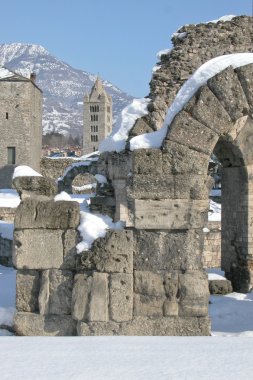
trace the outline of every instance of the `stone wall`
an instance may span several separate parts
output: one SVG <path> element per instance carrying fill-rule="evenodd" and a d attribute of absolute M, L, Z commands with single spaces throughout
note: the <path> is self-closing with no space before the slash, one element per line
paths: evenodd
<path fill-rule="evenodd" d="M 170 239 L 183 249 L 184 243 L 180 242 L 180 236 L 163 233 L 146 234 L 142 232 L 136 233 L 131 229 L 108 232 L 105 238 L 97 239 L 90 250 L 76 255 L 76 245 L 79 240 L 77 229 L 79 222 L 79 207 L 75 202 L 65 202 L 41 201 L 29 198 L 23 201 L 17 209 L 14 234 L 15 246 L 13 261 L 17 270 L 16 314 L 14 324 L 15 331 L 20 335 L 209 335 L 209 321 L 207 317 L 208 301 L 208 290 L 206 274 L 202 271 L 180 269 L 181 258 L 175 256 L 171 262 L 166 259 L 171 255 L 168 250 L 159 261 L 153 250 L 156 245 L 156 239 L 164 240 L 164 246 Z M 140 249 L 145 257 L 139 256 Z M 189 243 L 189 237 L 185 237 Z"/>
<path fill-rule="evenodd" d="M 221 223 L 219 222 L 208 222 L 206 226 L 206 227 L 209 231 L 204 233 L 204 237 L 203 258 L 203 267 L 208 268 L 220 268 L 221 266 Z"/>

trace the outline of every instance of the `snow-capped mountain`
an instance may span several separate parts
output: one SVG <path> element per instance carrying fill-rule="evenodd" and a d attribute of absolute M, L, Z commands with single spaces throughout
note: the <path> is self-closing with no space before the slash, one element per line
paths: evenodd
<path fill-rule="evenodd" d="M 11 44 L 0 44 L 0 65 L 4 66 L 28 78 L 32 72 L 36 73 L 36 84 L 42 89 L 44 98 L 43 123 L 43 134 L 53 132 L 57 132 L 66 135 L 70 133 L 74 137 L 82 135 L 83 115 L 83 97 L 85 93 L 89 92 L 96 78 L 96 76 L 88 72 L 76 69 L 50 54 L 44 47 L 37 45 L 17 43 Z M 109 82 L 104 79 L 103 83 L 107 92 L 112 96 L 113 102 L 113 109 L 114 123 L 117 123 L 117 117 L 125 106 L 130 103 L 133 97 L 127 94 Z"/>

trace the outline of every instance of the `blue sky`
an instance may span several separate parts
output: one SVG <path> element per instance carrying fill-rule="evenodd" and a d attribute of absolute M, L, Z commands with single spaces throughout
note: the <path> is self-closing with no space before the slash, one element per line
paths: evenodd
<path fill-rule="evenodd" d="M 228 14 L 243 15 L 241 14 L 252 15 L 252 0 L 123 0 L 40 0 L 12 0 L 11 2 L 3 1 L 1 5 L 0 43 L 22 42 L 39 44 L 43 46 L 55 56 L 65 61 L 74 67 L 88 71 L 94 74 L 99 73 L 101 77 L 108 80 L 133 96 L 140 97 L 148 94 L 152 68 L 156 62 L 156 53 L 160 50 L 171 47 L 170 35 L 181 26 L 187 23 L 196 23 L 212 20 Z"/>

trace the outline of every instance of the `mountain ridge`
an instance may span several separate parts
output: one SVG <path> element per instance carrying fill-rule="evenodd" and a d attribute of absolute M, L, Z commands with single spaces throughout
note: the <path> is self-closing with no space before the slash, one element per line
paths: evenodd
<path fill-rule="evenodd" d="M 81 136 L 83 127 L 83 98 L 84 94 L 89 92 L 96 79 L 96 75 L 81 69 L 76 69 L 53 55 L 41 45 L 20 43 L 14 43 L 10 44 L 0 44 L 0 65 L 4 66 L 9 69 L 25 77 L 29 77 L 32 72 L 36 73 L 36 83 L 43 92 L 43 134 L 54 132 L 66 135 L 70 134 L 74 137 Z M 133 97 L 120 89 L 108 81 L 102 79 L 106 91 L 112 96 L 113 102 L 113 116 L 115 125 L 122 109 L 132 101 Z"/>

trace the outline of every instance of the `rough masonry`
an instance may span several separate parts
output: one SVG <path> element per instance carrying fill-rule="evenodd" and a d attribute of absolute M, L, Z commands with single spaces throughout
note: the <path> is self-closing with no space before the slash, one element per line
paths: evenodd
<path fill-rule="evenodd" d="M 125 228 L 121 231 L 109 231 L 105 237 L 96 240 L 90 250 L 76 254 L 76 243 L 80 238 L 78 234 L 79 214 L 77 203 L 69 202 L 57 202 L 35 199 L 24 199 L 18 209 L 15 221 L 15 242 L 14 263 L 18 270 L 17 283 L 17 313 L 15 319 L 15 330 L 21 335 L 207 335 L 211 332 L 208 311 L 209 292 L 207 276 L 203 268 L 204 228 L 207 223 L 209 204 L 209 193 L 213 183 L 208 173 L 209 156 L 214 153 L 222 164 L 222 267 L 231 281 L 235 291 L 249 291 L 252 287 L 252 257 L 253 220 L 252 209 L 252 142 L 253 132 L 252 112 L 253 106 L 253 64 L 236 69 L 230 67 L 215 76 L 199 89 L 173 120 L 160 149 L 146 149 L 102 154 L 96 165 L 97 172 L 105 176 L 113 191 L 109 193 L 98 191 L 93 203 L 97 212 L 103 212 L 104 204 L 114 199 L 114 207 L 111 211 L 113 218 L 125 222 Z M 189 52 L 184 42 L 174 51 L 183 55 L 177 56 L 179 67 L 189 64 L 189 53 L 196 58 L 199 50 L 201 62 L 193 59 L 192 71 L 207 59 L 224 53 L 252 51 L 252 31 L 249 17 L 238 17 L 229 22 L 186 27 L 189 41 L 197 52 Z M 152 131 L 154 114 L 136 122 L 132 134 L 141 133 L 146 125 Z M 167 67 L 164 89 L 173 86 L 172 61 Z M 152 81 L 151 88 L 155 97 L 155 87 L 164 100 L 168 97 L 167 91 L 161 95 L 159 83 Z M 201 55 L 206 49 L 211 49 L 211 55 Z M 189 73 L 188 69 L 181 80 L 187 79 Z"/>

